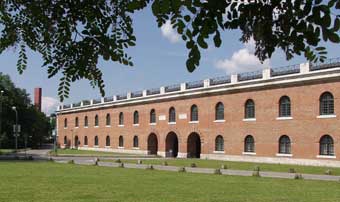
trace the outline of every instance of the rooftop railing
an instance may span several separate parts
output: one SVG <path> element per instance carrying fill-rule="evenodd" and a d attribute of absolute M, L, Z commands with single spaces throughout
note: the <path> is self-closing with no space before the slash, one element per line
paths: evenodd
<path fill-rule="evenodd" d="M 82 103 L 83 101 L 83 106 L 86 106 L 91 104 L 90 100 L 83 100 Z"/>
<path fill-rule="evenodd" d="M 97 104 L 101 103 L 101 99 L 99 98 L 100 99 L 95 99 L 93 100 L 93 104 Z"/>
<path fill-rule="evenodd" d="M 262 71 L 256 71 L 252 72 L 247 72 L 239 74 L 238 75 L 238 81 L 245 81 L 257 79 L 261 79 L 263 76 Z"/>
<path fill-rule="evenodd" d="M 67 105 L 63 105 L 63 109 L 67 109 L 71 108 L 71 105 L 69 104 L 65 104 Z"/>
<path fill-rule="evenodd" d="M 81 102 L 76 102 L 78 103 L 73 103 L 73 105 L 71 106 L 76 107 L 80 107 L 81 106 Z"/>
<path fill-rule="evenodd" d="M 125 94 L 120 94 L 122 95 L 117 95 L 116 99 L 119 100 L 123 100 L 127 99 L 127 95 Z"/>
<path fill-rule="evenodd" d="M 223 84 L 231 83 L 231 81 L 230 74 L 229 76 L 225 76 L 212 78 L 210 80 L 210 84 L 211 86 Z"/>
<path fill-rule="evenodd" d="M 131 98 L 143 97 L 141 96 L 143 96 L 143 92 L 141 91 L 135 91 L 137 92 L 132 92 L 131 94 Z"/>
<path fill-rule="evenodd" d="M 165 92 L 171 92 L 180 91 L 180 84 L 173 84 L 175 85 L 166 86 L 165 88 Z"/>
<path fill-rule="evenodd" d="M 186 85 L 186 89 L 192 89 L 204 87 L 204 80 L 198 80 L 200 81 L 187 82 Z"/>
<path fill-rule="evenodd" d="M 340 67 L 340 57 L 336 58 L 328 59 L 324 62 L 312 63 L 308 64 L 310 65 L 310 71 L 313 71 L 326 69 L 338 67 Z"/>
<path fill-rule="evenodd" d="M 147 95 L 153 95 L 160 94 L 160 88 L 155 88 L 153 89 L 148 89 L 146 92 Z"/>
<path fill-rule="evenodd" d="M 271 76 L 274 77 L 278 76 L 287 75 L 298 73 L 300 73 L 300 65 L 298 64 L 296 65 L 292 65 L 283 67 L 273 68 L 271 70 Z"/>
<path fill-rule="evenodd" d="M 106 97 L 104 98 L 104 102 L 110 102 L 114 101 L 113 96 L 109 96 L 111 97 Z"/>

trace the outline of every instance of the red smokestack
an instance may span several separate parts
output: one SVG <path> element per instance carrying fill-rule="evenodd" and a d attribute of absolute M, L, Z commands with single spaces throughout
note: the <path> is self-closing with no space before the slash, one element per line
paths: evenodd
<path fill-rule="evenodd" d="M 41 107 L 42 93 L 42 88 L 35 88 L 34 91 L 34 104 L 37 110 L 41 111 Z"/>

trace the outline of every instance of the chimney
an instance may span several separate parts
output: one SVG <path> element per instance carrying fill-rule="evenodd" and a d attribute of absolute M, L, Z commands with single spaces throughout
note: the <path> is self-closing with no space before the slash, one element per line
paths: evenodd
<path fill-rule="evenodd" d="M 34 91 L 34 104 L 37 110 L 41 111 L 41 107 L 42 93 L 42 88 L 35 88 Z"/>

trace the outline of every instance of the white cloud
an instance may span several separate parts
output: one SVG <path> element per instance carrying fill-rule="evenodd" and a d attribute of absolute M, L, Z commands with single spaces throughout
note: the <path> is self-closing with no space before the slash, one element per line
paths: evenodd
<path fill-rule="evenodd" d="M 60 104 L 58 99 L 51 97 L 44 97 L 43 95 L 42 100 L 42 111 L 47 114 L 53 113 L 56 109 L 59 104 Z"/>
<path fill-rule="evenodd" d="M 262 69 L 269 67 L 270 61 L 266 60 L 262 63 L 260 62 L 258 58 L 254 55 L 255 43 L 253 39 L 252 39 L 247 43 L 245 44 L 245 48 L 239 50 L 233 53 L 233 55 L 229 58 L 219 60 L 214 63 L 217 68 L 225 70 L 228 74 L 233 73 L 239 73 L 243 72 L 254 71 Z"/>
<path fill-rule="evenodd" d="M 161 27 L 161 32 L 164 37 L 168 39 L 171 43 L 175 43 L 179 42 L 180 38 L 180 36 L 172 27 L 170 20 L 167 20 L 165 24 Z"/>

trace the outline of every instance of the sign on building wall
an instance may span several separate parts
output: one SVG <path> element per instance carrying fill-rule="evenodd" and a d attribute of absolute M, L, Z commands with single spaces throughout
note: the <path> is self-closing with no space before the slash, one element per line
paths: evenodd
<path fill-rule="evenodd" d="M 166 120 L 166 116 L 164 115 L 160 115 L 159 118 L 160 121 L 165 120 Z"/>
<path fill-rule="evenodd" d="M 179 119 L 187 119 L 187 114 L 183 113 L 185 114 L 179 114 Z"/>

